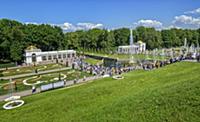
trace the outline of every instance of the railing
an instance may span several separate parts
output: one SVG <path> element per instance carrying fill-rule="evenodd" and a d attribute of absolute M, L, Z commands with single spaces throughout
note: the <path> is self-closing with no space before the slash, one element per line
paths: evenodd
<path fill-rule="evenodd" d="M 40 91 L 42 92 L 50 90 L 59 88 L 64 87 L 66 87 L 81 83 L 87 82 L 92 80 L 96 80 L 97 79 L 102 78 L 102 76 L 91 76 L 93 77 L 88 77 L 76 80 L 75 78 L 75 80 L 65 81 L 60 81 L 52 83 L 50 83 L 45 85 L 41 85 L 40 87 Z"/>

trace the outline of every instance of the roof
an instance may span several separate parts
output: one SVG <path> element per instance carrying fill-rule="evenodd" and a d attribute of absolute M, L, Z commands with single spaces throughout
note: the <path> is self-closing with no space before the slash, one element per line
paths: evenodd
<path fill-rule="evenodd" d="M 27 50 L 31 50 L 38 49 L 36 46 L 30 45 L 32 46 L 29 46 L 25 49 Z"/>
<path fill-rule="evenodd" d="M 137 43 L 142 44 L 143 43 L 140 39 Z"/>
<path fill-rule="evenodd" d="M 123 46 L 118 46 L 118 48 L 130 48 L 131 46 L 132 45 L 127 45 Z M 135 44 L 133 45 L 132 46 L 133 47 L 139 47 L 139 46 Z"/>

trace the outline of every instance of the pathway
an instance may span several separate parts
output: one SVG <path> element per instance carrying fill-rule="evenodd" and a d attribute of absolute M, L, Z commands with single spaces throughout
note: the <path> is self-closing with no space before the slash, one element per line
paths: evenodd
<path fill-rule="evenodd" d="M 20 97 L 32 95 L 32 90 L 26 90 L 24 91 L 12 93 L 12 96 L 22 96 Z M 3 101 L 7 98 L 11 96 L 10 94 L 8 94 L 0 96 L 0 101 Z M 40 93 L 40 88 L 37 88 L 35 93 L 33 94 Z"/>

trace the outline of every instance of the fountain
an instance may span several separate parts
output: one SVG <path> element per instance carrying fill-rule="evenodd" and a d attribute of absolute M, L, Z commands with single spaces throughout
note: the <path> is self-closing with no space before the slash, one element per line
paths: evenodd
<path fill-rule="evenodd" d="M 112 77 L 114 78 L 112 79 L 119 80 L 123 79 L 125 78 L 121 75 L 116 75 Z"/>
<path fill-rule="evenodd" d="M 170 56 L 173 60 L 174 56 L 174 53 L 172 48 L 171 48 L 170 52 Z"/>
<path fill-rule="evenodd" d="M 145 52 L 146 58 L 146 60 L 150 60 L 149 53 L 150 53 L 147 49 Z"/>
<path fill-rule="evenodd" d="M 200 53 L 199 50 L 200 52 L 199 44 L 198 42 L 197 44 L 197 48 L 196 51 L 198 55 Z"/>
<path fill-rule="evenodd" d="M 179 51 L 179 56 L 182 56 L 183 54 L 183 50 L 181 48 Z"/>
<path fill-rule="evenodd" d="M 3 108 L 7 110 L 16 108 L 22 106 L 24 103 L 24 101 L 19 99 L 22 97 L 18 96 L 13 96 L 13 83 L 11 78 L 10 80 L 10 88 L 11 92 L 10 93 L 10 97 L 6 98 L 4 101 L 8 102 L 4 104 L 3 107 Z"/>
<path fill-rule="evenodd" d="M 190 48 L 189 46 L 189 51 L 190 53 L 194 53 L 195 49 L 195 48 L 194 44 L 191 44 Z"/>
<path fill-rule="evenodd" d="M 156 59 L 156 49 L 154 49 L 153 52 L 153 61 L 155 65 Z"/>
<path fill-rule="evenodd" d="M 187 48 L 187 39 L 185 37 L 184 44 L 184 48 Z"/>
<path fill-rule="evenodd" d="M 162 60 L 166 59 L 165 58 L 165 51 L 166 50 L 162 49 L 162 54 L 161 52 Z"/>
<path fill-rule="evenodd" d="M 185 37 L 184 46 L 184 57 L 186 57 L 187 56 L 189 51 L 189 47 L 187 43 L 187 39 Z"/>
<path fill-rule="evenodd" d="M 134 60 L 133 54 L 134 52 L 134 44 L 133 46 L 134 41 L 133 40 L 132 29 L 130 29 L 130 59 L 129 63 L 135 63 Z"/>

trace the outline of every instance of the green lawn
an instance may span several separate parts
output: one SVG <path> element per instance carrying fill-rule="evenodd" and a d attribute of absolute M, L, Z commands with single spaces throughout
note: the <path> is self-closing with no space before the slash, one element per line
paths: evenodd
<path fill-rule="evenodd" d="M 94 65 L 98 64 L 102 64 L 102 60 L 98 60 L 93 58 L 87 58 L 83 60 L 85 61 L 84 62 Z"/>
<path fill-rule="evenodd" d="M 99 53 L 95 53 L 85 52 L 85 54 L 93 55 L 98 56 L 107 57 L 117 59 L 121 59 L 125 60 L 130 59 L 130 55 L 128 54 L 109 54 Z M 155 57 L 152 55 L 148 55 L 148 56 L 144 54 L 135 54 L 133 55 L 135 59 L 140 60 L 148 59 L 149 60 L 155 60 L 153 59 L 158 60 L 164 60 L 169 58 L 170 57 L 156 56 Z"/>
<path fill-rule="evenodd" d="M 43 121 L 50 122 L 63 122 L 72 121 L 76 122 L 78 121 L 82 122 L 111 121 L 156 122 L 196 122 L 200 121 L 200 76 L 199 78 L 200 70 L 200 64 L 196 63 L 183 62 L 170 65 L 156 70 L 148 71 L 134 71 L 123 75 L 126 78 L 122 80 L 114 80 L 111 78 L 105 78 L 83 85 L 67 89 L 65 88 L 47 92 L 23 98 L 26 103 L 24 106 L 13 110 L 6 110 L 0 109 L 0 114 L 1 122 L 39 122 Z M 0 103 L 1 107 L 4 103 Z"/>

